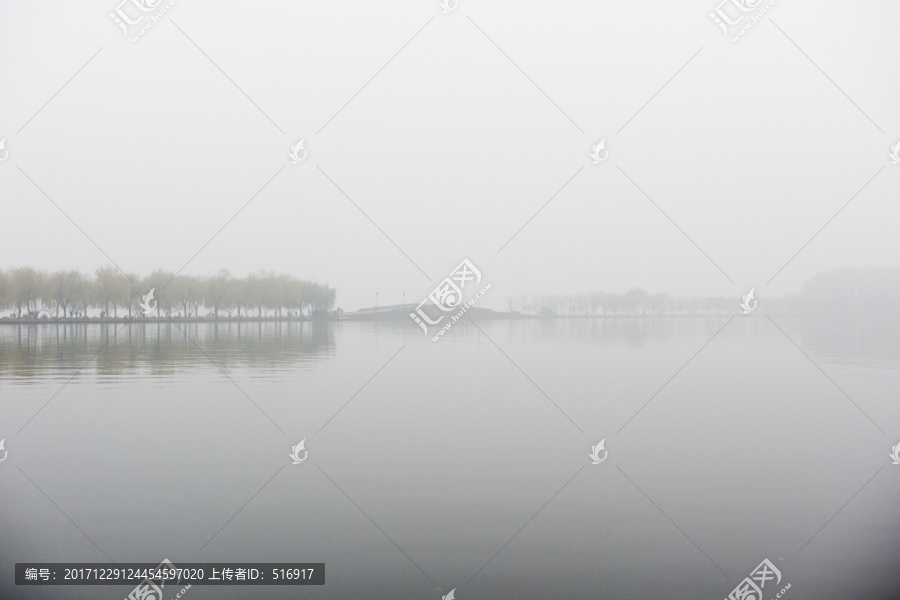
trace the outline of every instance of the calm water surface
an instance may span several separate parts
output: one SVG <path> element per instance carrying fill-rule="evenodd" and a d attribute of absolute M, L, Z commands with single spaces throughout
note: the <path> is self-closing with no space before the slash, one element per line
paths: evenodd
<path fill-rule="evenodd" d="M 900 560 L 900 468 L 887 456 L 900 439 L 900 320 L 707 318 L 492 321 L 457 325 L 436 344 L 411 325 L 363 323 L 269 323 L 162 325 L 0 325 L 0 432 L 10 456 L 0 467 L 0 598 L 124 598 L 131 587 L 15 587 L 12 570 L 16 561 L 143 562 L 325 562 L 325 587 L 191 587 L 185 598 L 342 598 L 438 599 L 454 587 L 458 600 L 542 598 L 723 598 L 766 557 L 783 573 L 780 587 L 766 586 L 766 599 L 790 583 L 786 598 L 896 598 Z M 294 466 L 288 453 L 303 438 L 310 458 Z M 587 454 L 603 438 L 608 459 L 595 466 Z"/>

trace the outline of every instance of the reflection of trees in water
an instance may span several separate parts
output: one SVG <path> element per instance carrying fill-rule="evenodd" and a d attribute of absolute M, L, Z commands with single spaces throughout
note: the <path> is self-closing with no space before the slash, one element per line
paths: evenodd
<path fill-rule="evenodd" d="M 280 322 L 174 323 L 89 324 L 79 323 L 43 324 L 25 324 L 0 329 L 0 375 L 25 378 L 44 377 L 51 371 L 66 379 L 74 375 L 86 363 L 85 371 L 105 376 L 126 375 L 139 371 L 154 375 L 163 375 L 194 370 L 250 366 L 259 369 L 283 369 L 316 362 L 335 354 L 334 323 L 324 321 Z"/>

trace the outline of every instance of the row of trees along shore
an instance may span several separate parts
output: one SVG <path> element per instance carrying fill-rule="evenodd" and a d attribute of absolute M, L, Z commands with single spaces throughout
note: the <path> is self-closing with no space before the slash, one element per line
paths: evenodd
<path fill-rule="evenodd" d="M 50 273 L 28 267 L 0 270 L 0 311 L 14 309 L 13 317 L 49 316 L 55 318 L 84 318 L 91 309 L 99 311 L 101 317 L 118 318 L 120 310 L 131 318 L 142 314 L 141 303 L 143 296 L 154 290 L 155 316 L 181 316 L 198 318 L 201 306 L 212 318 L 219 318 L 221 313 L 261 317 L 273 314 L 280 318 L 286 310 L 288 314 L 317 316 L 327 314 L 334 306 L 336 291 L 329 286 L 296 279 L 291 275 L 261 272 L 244 277 L 234 277 L 226 269 L 207 277 L 156 270 L 144 278 L 132 273 L 125 274 L 113 266 L 99 267 L 92 276 L 75 270 L 57 271 Z"/>
<path fill-rule="evenodd" d="M 761 313 L 781 314 L 880 315 L 895 315 L 900 304 L 900 267 L 867 267 L 857 268 L 843 267 L 817 274 L 803 283 L 799 292 L 775 297 L 767 297 L 764 290 L 756 290 L 755 297 L 765 309 Z M 741 297 L 673 297 L 663 293 L 649 293 L 639 287 L 622 293 L 599 292 L 583 294 L 562 294 L 512 298 L 508 300 L 509 309 L 535 315 L 598 316 L 708 315 L 734 314 Z"/>

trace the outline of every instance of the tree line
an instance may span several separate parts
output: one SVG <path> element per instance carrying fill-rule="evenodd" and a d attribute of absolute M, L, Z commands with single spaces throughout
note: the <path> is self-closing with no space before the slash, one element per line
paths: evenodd
<path fill-rule="evenodd" d="M 799 292 L 768 298 L 757 289 L 755 299 L 766 309 L 762 312 L 774 314 L 819 314 L 872 316 L 895 315 L 900 304 L 900 267 L 865 267 L 857 268 L 844 267 L 817 274 L 802 284 Z M 639 287 L 622 293 L 603 292 L 514 297 L 508 300 L 510 311 L 517 310 L 523 313 L 547 316 L 557 315 L 584 316 L 721 315 L 735 313 L 741 297 L 673 297 L 663 293 L 650 294 Z"/>
<path fill-rule="evenodd" d="M 510 311 L 517 310 L 522 313 L 546 316 L 560 315 L 579 316 L 627 316 L 725 314 L 734 312 L 735 302 L 734 298 L 708 297 L 701 298 L 691 297 L 673 297 L 663 293 L 651 294 L 641 288 L 635 288 L 623 293 L 609 292 L 523 296 L 508 301 Z"/>
<path fill-rule="evenodd" d="M 236 277 L 223 270 L 211 276 L 200 276 L 157 270 L 144 277 L 122 271 L 112 266 L 103 266 L 90 275 L 74 270 L 61 270 L 50 273 L 29 267 L 0 270 L 0 311 L 12 309 L 15 318 L 46 316 L 57 318 L 83 318 L 93 309 L 99 311 L 101 317 L 118 318 L 119 311 L 131 318 L 145 313 L 140 304 L 145 296 L 153 289 L 153 300 L 149 303 L 156 317 L 198 317 L 201 306 L 211 317 L 218 318 L 223 313 L 249 316 L 253 313 L 260 317 L 272 314 L 281 317 L 285 311 L 290 315 L 324 315 L 333 308 L 337 291 L 329 286 L 296 279 L 290 275 L 259 271 L 244 277 Z"/>

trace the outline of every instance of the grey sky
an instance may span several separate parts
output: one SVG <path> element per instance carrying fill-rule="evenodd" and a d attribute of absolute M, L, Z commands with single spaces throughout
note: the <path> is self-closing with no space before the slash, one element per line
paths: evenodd
<path fill-rule="evenodd" d="M 780 1 L 736 44 L 728 40 L 708 17 L 716 2 L 565 3 L 460 1 L 457 10 L 443 15 L 437 2 L 246 3 L 181 0 L 135 44 L 108 17 L 116 2 L 0 3 L 0 139 L 5 137 L 9 158 L 0 165 L 0 268 L 25 265 L 91 271 L 108 260 L 34 185 L 38 186 L 125 271 L 177 270 L 234 217 L 185 270 L 204 275 L 226 267 L 238 275 L 264 268 L 332 284 L 345 310 L 372 304 L 377 290 L 383 304 L 420 300 L 466 256 L 493 285 L 483 305 L 504 309 L 507 297 L 525 294 L 642 288 L 679 295 L 737 295 L 756 285 L 759 297 L 791 291 L 815 272 L 840 266 L 897 265 L 900 169 L 887 155 L 900 136 L 897 22 L 900 6 L 886 1 L 857 3 Z M 605 137 L 610 154 L 606 163 L 591 165 L 590 146 Z M 309 158 L 293 166 L 286 153 L 303 136 Z M 767 281 L 865 185 L 864 189 L 766 286 Z M 577 172 L 576 177 L 535 217 L 535 213 Z"/>

